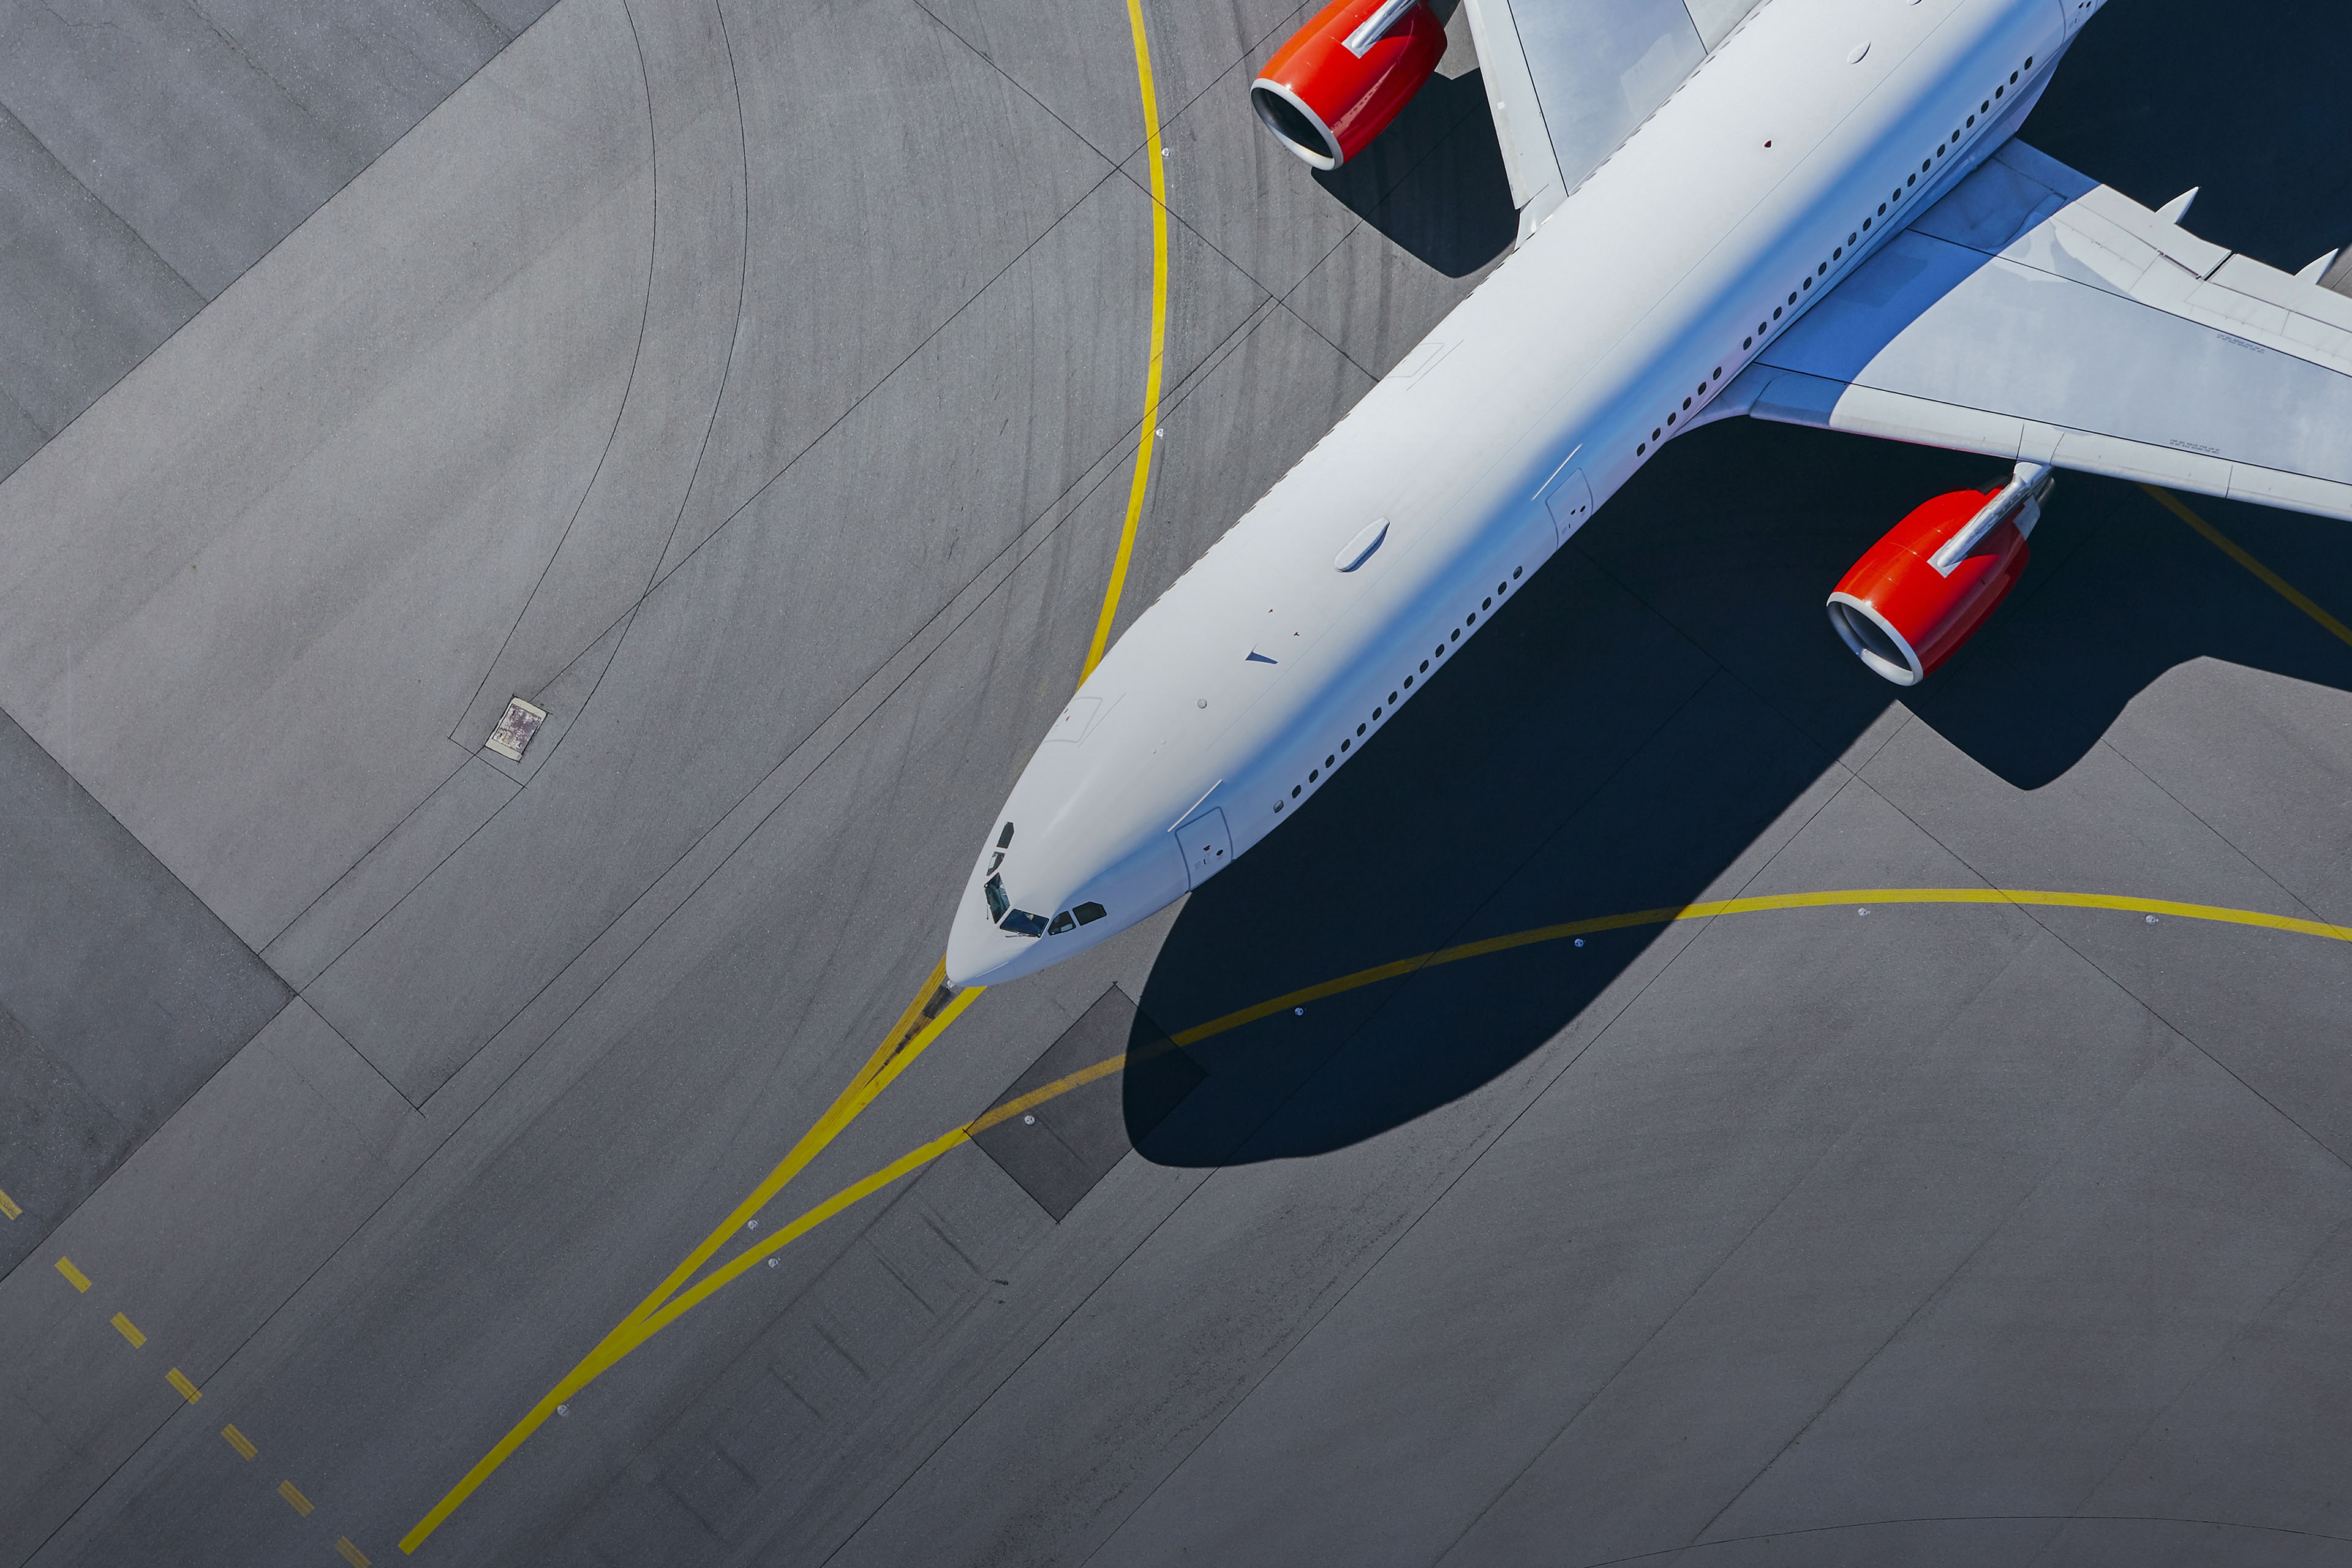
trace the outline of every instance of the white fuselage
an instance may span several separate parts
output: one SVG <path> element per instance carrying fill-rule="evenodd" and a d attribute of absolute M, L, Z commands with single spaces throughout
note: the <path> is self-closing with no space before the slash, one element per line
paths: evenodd
<path fill-rule="evenodd" d="M 947 961 L 952 984 L 992 984 L 1049 965 L 1166 907 L 1296 812 L 1583 521 L 1819 296 L 2015 132 L 2078 21 L 2084 0 L 1767 0 L 1640 130 L 1121 637 L 1031 760 L 992 827 L 955 913 Z M 1050 935 L 1017 935 L 993 923 L 987 884 L 995 875 L 1003 901 L 1053 923 Z M 1386 537 L 1352 572 L 1339 569 L 1382 520 Z M 1055 918 L 1089 904 L 1106 912 L 1085 922 Z"/>

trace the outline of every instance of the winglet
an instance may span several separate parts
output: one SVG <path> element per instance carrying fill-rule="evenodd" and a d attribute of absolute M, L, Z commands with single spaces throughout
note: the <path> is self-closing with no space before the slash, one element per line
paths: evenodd
<path fill-rule="evenodd" d="M 2158 209 L 2157 215 L 2160 220 L 2178 226 L 2182 223 L 2202 187 L 2193 187 L 2176 197 Z"/>

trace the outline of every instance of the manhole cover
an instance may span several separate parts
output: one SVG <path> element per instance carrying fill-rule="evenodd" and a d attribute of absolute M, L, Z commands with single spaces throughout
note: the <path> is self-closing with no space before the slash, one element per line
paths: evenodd
<path fill-rule="evenodd" d="M 516 696 L 510 700 L 503 715 L 486 743 L 488 749 L 514 761 L 520 761 L 529 743 L 547 716 L 546 710 Z"/>

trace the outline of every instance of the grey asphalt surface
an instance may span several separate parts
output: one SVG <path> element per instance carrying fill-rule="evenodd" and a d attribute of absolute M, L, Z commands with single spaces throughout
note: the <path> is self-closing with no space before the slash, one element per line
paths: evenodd
<path fill-rule="evenodd" d="M 1078 673 L 1122 520 L 1141 413 L 1151 274 L 1149 173 L 1124 12 L 884 2 L 839 11 L 561 0 L 541 17 L 406 11 L 414 73 L 329 10 L 263 22 L 340 141 L 176 83 L 254 149 L 193 181 L 134 58 L 82 110 L 119 185 L 80 185 L 191 291 L 116 289 L 69 331 L 57 289 L 107 289 L 68 217 L 31 219 L 4 332 L 83 398 L 0 487 L 0 991 L 8 1272 L 0 1289 L 0 1563 L 392 1563 L 401 1537 L 764 1175 L 880 1039 L 933 963 L 971 847 Z M 985 994 L 759 1217 L 761 1234 L 995 1104 L 1130 1044 L 1155 1056 L 996 1127 L 786 1247 L 569 1399 L 415 1552 L 446 1563 L 2350 1563 L 2352 947 L 2291 932 L 2113 911 L 1879 902 L 1620 930 L 1429 969 L 1188 1040 L 1234 1009 L 1441 945 L 1706 897 L 1976 885 L 2105 892 L 2352 922 L 2352 649 L 2132 487 L 2064 479 L 2023 587 L 1967 655 L 1901 701 L 1835 643 L 1819 605 L 1841 570 L 1918 500 L 1990 476 L 1980 460 L 1735 421 L 1670 447 L 1297 822 L 1168 915 L 1054 972 Z M 1125 614 L 1147 604 L 1480 278 L 1514 232 L 1484 100 L 1461 56 L 1359 167 L 1311 178 L 1247 114 L 1249 71 L 1302 16 L 1270 3 L 1148 4 L 1171 215 L 1165 405 Z M 2200 183 L 2197 232 L 2289 268 L 2352 237 L 2342 26 L 2141 1 L 2093 25 L 2026 139 L 2151 205 Z M 2196 510 L 2317 604 L 2352 616 L 2352 564 L 2327 524 L 2204 500 Z M 509 694 L 551 714 L 519 765 L 479 748 Z M 136 39 L 186 21 L 118 6 Z"/>

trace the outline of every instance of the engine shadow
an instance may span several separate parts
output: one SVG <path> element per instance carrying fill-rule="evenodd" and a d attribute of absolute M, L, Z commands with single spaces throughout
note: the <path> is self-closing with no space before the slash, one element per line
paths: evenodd
<path fill-rule="evenodd" d="M 1968 647 L 1916 694 L 1880 681 L 1844 651 L 1821 608 L 1831 584 L 1882 532 L 1927 495 L 2000 478 L 1997 461 L 1735 420 L 1679 440 L 1517 595 L 1296 819 L 1194 894 L 1162 950 L 1140 999 L 1142 1013 L 1178 1033 L 1262 1001 L 1456 943 L 1710 896 L 1823 773 L 1898 702 L 2011 788 L 2035 790 L 2073 767 L 2149 682 L 2190 658 L 2221 659 L 2352 690 L 2352 652 L 2134 487 L 2068 475 L 2040 528 L 2025 583 Z M 1154 1162 L 1192 1167 L 1323 1153 L 1402 1124 L 1489 1082 L 1585 1016 L 1603 993 L 1673 927 L 1646 926 L 1517 949 L 1364 984 L 1186 1045 L 1207 1076 L 1172 1111 L 1137 1102 L 1129 1120 L 1135 1147 Z M 2333 563 L 2309 520 L 2190 500 L 2203 516 L 2286 552 L 2300 527 L 2302 586 L 2321 602 L 2352 605 L 2352 563 Z"/>
<path fill-rule="evenodd" d="M 1735 419 L 1679 439 L 1618 496 L 1292 821 L 1191 898 L 1139 998 L 1141 1014 L 1177 1032 L 1286 994 L 1451 944 L 1704 896 L 1897 702 L 2011 790 L 2040 790 L 2082 760 L 2149 683 L 2190 659 L 2224 660 L 2339 690 L 2352 689 L 2352 651 L 2132 485 L 2065 474 L 2037 532 L 2023 583 L 1972 642 L 1923 688 L 1903 692 L 1866 672 L 1831 632 L 1822 605 L 1832 585 L 1871 542 L 1927 497 L 2000 479 L 2006 465 L 1982 458 Z M 2352 16 L 2210 12 L 2189 0 L 2146 0 L 2092 24 L 2022 133 L 2030 144 L 2152 205 L 2201 182 L 2191 229 L 2289 269 L 2347 241 L 2344 170 L 2282 149 L 2333 147 L 2352 132 L 2352 100 L 2335 81 Z M 1653 926 L 1517 949 L 1354 988 L 1185 1046 L 1207 1077 L 1175 1106 L 1131 1100 L 1128 1123 L 1139 1152 L 1162 1164 L 1199 1166 L 1324 1153 L 1403 1124 L 1505 1074 L 1565 1029 L 1602 1026 L 1595 1000 L 1675 929 Z M 1433 83 L 1369 154 L 1325 184 L 1429 266 L 1468 272 L 1509 244 L 1507 192 L 1477 78 Z M 2338 616 L 2352 612 L 2352 572 L 2331 522 L 2190 496 L 2184 502 Z M 2212 107 L 2194 126 L 2177 118 L 2184 100 Z"/>
<path fill-rule="evenodd" d="M 1359 216 L 1419 261 L 1447 277 L 1464 277 L 1477 271 L 1508 250 L 1517 236 L 1517 216 L 1479 71 L 1455 78 L 1433 77 L 1374 142 L 1340 169 L 1316 173 L 1316 182 Z"/>

